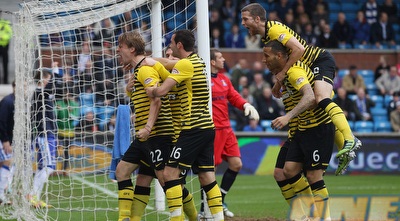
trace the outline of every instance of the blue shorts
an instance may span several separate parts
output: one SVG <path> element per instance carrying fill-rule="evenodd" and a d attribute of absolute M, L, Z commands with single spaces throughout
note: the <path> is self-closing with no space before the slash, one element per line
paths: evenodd
<path fill-rule="evenodd" d="M 57 141 L 54 135 L 50 135 L 44 136 L 41 135 L 36 137 L 33 141 L 32 146 L 32 153 L 36 153 L 32 157 L 36 157 L 38 170 L 40 170 L 44 168 L 44 167 L 48 167 L 54 169 L 56 168 L 56 155 Z"/>

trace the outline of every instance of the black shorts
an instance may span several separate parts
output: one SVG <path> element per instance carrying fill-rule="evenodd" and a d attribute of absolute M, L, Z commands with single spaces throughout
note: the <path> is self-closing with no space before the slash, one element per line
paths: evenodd
<path fill-rule="evenodd" d="M 182 130 L 178 139 L 175 147 L 172 149 L 167 165 L 171 167 L 179 167 L 180 169 L 187 170 L 192 168 L 195 173 L 202 171 L 214 171 L 214 141 L 215 133 L 214 129 L 200 129 L 196 128 L 194 129 L 186 130 Z"/>
<path fill-rule="evenodd" d="M 277 160 L 275 166 L 275 168 L 278 168 L 283 169 L 286 161 L 286 158 L 289 146 L 290 146 L 291 141 L 289 139 L 285 141 L 285 142 L 280 149 L 279 154 L 278 152 Z"/>
<path fill-rule="evenodd" d="M 306 170 L 316 170 L 321 169 L 325 170 L 328 166 L 332 153 L 334 142 L 335 127 L 332 122 L 327 124 L 322 124 L 316 127 L 308 129 L 304 131 L 297 131 L 293 138 L 287 153 L 286 161 L 300 162 L 303 163 L 303 168 Z"/>
<path fill-rule="evenodd" d="M 172 139 L 173 141 L 172 136 L 156 136 L 148 139 L 147 142 L 148 147 L 149 147 L 151 163 L 151 167 L 155 169 L 156 170 L 163 170 L 165 166 L 165 164 L 168 160 L 172 146 L 173 146 Z"/>
<path fill-rule="evenodd" d="M 310 67 L 315 76 L 315 80 L 321 80 L 329 83 L 333 86 L 333 80 L 335 77 L 335 71 L 336 65 L 335 60 L 331 53 L 325 50 L 324 52 L 321 52 L 317 58 Z"/>
<path fill-rule="evenodd" d="M 147 141 L 143 142 L 138 139 L 134 139 L 130 146 L 122 158 L 122 160 L 133 164 L 143 165 L 149 167 L 151 166 L 150 162 L 150 152 L 148 146 Z"/>

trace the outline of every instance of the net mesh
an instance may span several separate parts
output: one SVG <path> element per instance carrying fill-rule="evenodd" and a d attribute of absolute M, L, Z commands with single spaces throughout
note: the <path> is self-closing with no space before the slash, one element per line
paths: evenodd
<path fill-rule="evenodd" d="M 125 87 L 128 75 L 119 64 L 115 51 L 119 34 L 127 31 L 138 30 L 145 39 L 148 54 L 161 54 L 152 47 L 153 42 L 161 42 L 162 51 L 169 43 L 172 33 L 177 29 L 196 29 L 196 13 L 195 2 L 181 0 L 175 1 L 162 1 L 161 10 L 152 9 L 156 1 L 138 0 L 36 0 L 22 3 L 19 12 L 14 15 L 16 86 L 14 145 L 14 177 L 6 195 L 13 204 L 0 208 L 0 216 L 6 219 L 29 220 L 118 220 L 117 185 L 109 177 L 114 135 L 116 110 L 119 105 L 131 105 L 125 94 Z M 33 147 L 32 138 L 42 130 L 36 126 L 41 122 L 49 122 L 55 125 L 55 130 L 48 126 L 43 126 L 43 134 L 54 133 L 57 141 L 55 170 L 44 185 L 40 198 L 49 207 L 32 207 L 31 195 L 34 184 L 33 176 L 38 168 L 37 157 L 38 149 Z M 44 72 L 52 72 L 52 78 L 45 88 L 39 90 L 42 101 L 39 109 L 34 109 L 33 94 L 38 90 L 34 75 L 40 72 L 40 79 L 44 77 Z M 168 212 L 155 210 L 153 194 L 143 219 L 148 220 L 168 220 Z M 193 193 L 197 193 L 199 185 L 194 176 L 188 176 L 187 187 Z M 152 30 L 161 26 L 162 33 L 156 36 Z M 161 16 L 161 23 L 154 23 L 153 16 Z M 54 118 L 47 117 L 46 111 L 54 112 Z M 44 116 L 34 122 L 34 117 L 41 113 Z M 131 125 L 131 135 L 133 135 L 133 125 Z"/>

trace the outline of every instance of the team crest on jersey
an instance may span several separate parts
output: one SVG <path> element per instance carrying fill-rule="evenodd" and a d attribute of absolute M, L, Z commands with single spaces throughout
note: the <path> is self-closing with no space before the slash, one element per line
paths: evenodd
<path fill-rule="evenodd" d="M 280 34 L 277 40 L 280 42 L 282 42 L 285 37 L 285 34 L 281 34 L 281 36 Z"/>
<path fill-rule="evenodd" d="M 223 86 L 227 86 L 227 82 L 226 84 L 225 80 L 221 80 Z"/>
<path fill-rule="evenodd" d="M 300 85 L 304 80 L 304 77 L 301 77 L 296 80 L 296 85 Z"/>
<path fill-rule="evenodd" d="M 171 72 L 171 74 L 179 74 L 179 71 L 177 69 L 173 68 Z"/>
<path fill-rule="evenodd" d="M 145 84 L 146 85 L 152 82 L 153 79 L 151 78 L 146 78 L 144 82 Z"/>

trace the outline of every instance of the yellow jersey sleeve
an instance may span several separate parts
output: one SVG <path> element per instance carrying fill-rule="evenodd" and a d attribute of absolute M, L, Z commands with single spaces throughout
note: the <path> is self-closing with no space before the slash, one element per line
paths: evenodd
<path fill-rule="evenodd" d="M 275 40 L 275 39 L 282 43 L 283 45 L 287 45 L 286 44 L 291 37 L 294 36 L 289 32 L 290 31 L 283 26 L 284 25 L 275 24 L 273 25 L 272 25 L 268 31 L 268 36 L 270 36 L 270 40 Z"/>
<path fill-rule="evenodd" d="M 187 59 L 181 59 L 176 63 L 169 76 L 169 78 L 170 78 L 174 79 L 177 83 L 180 83 L 193 77 L 194 71 L 193 64 Z"/>
<path fill-rule="evenodd" d="M 137 76 L 138 76 L 137 79 L 144 87 L 144 88 L 151 87 L 160 82 L 161 81 L 160 76 L 156 70 L 152 67 L 146 66 L 142 66 L 139 70 Z"/>
<path fill-rule="evenodd" d="M 305 85 L 310 83 L 308 80 L 306 71 L 302 68 L 298 66 L 293 66 L 288 70 L 287 74 L 289 83 L 298 91 Z"/>

